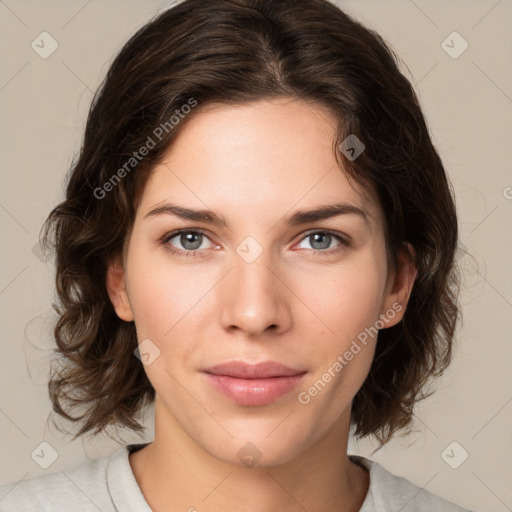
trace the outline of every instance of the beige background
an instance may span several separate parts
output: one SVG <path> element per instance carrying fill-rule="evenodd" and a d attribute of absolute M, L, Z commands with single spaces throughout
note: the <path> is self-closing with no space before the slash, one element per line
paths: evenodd
<path fill-rule="evenodd" d="M 499 512 L 512 510 L 512 337 L 512 134 L 512 1 L 352 0 L 338 3 L 349 13 L 379 31 L 405 61 L 425 111 L 431 132 L 455 187 L 461 228 L 461 248 L 470 252 L 474 260 L 460 250 L 460 262 L 466 273 L 462 298 L 464 322 L 458 332 L 458 345 L 452 366 L 438 383 L 436 394 L 417 407 L 414 435 L 394 441 L 372 457 L 390 470 L 439 495 L 472 509 Z M 74 152 L 78 150 L 89 103 L 115 52 L 137 28 L 170 3 L 159 1 L 88 1 L 52 0 L 24 1 L 0 0 L 0 32 L 2 52 L 0 72 L 1 146 L 0 222 L 2 231 L 0 289 L 1 365 L 0 426 L 1 458 L 0 483 L 78 465 L 89 457 L 106 456 L 120 447 L 107 438 L 68 440 L 47 422 L 50 409 L 46 386 L 51 337 L 47 328 L 52 319 L 53 261 L 43 262 L 32 252 L 42 223 L 51 208 L 62 198 L 62 182 Z M 50 33 L 60 46 L 51 56 L 43 60 L 30 46 L 42 31 Z M 43 440 L 58 452 L 57 460 L 45 471 L 30 456 Z M 455 30 L 470 44 L 467 50 L 455 60 L 440 45 Z M 449 454 L 456 463 L 466 450 L 470 457 L 457 469 L 452 469 L 440 455 L 455 440 L 458 444 Z M 369 455 L 374 445 L 363 443 L 351 446 L 354 452 Z M 148 435 L 142 440 L 152 440 L 152 422 L 148 415 Z M 134 435 L 123 435 L 127 442 L 138 440 Z M 462 41 L 455 39 L 453 52 L 459 48 Z"/>

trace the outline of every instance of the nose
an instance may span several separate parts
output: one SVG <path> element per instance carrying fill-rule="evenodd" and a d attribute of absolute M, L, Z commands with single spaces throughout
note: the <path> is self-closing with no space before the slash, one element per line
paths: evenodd
<path fill-rule="evenodd" d="M 222 282 L 221 317 L 222 327 L 229 331 L 239 331 L 244 333 L 249 337 L 256 337 L 267 332 L 282 333 L 291 327 L 292 319 L 289 302 L 293 295 L 276 267 L 271 265 L 270 258 L 266 257 L 264 252 L 255 262 L 248 263 L 240 259 Z"/>

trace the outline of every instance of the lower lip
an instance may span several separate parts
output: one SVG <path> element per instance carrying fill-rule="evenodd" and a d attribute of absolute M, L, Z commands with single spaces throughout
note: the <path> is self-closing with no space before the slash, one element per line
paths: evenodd
<path fill-rule="evenodd" d="M 241 405 L 250 406 L 260 406 L 270 404 L 282 396 L 296 388 L 306 373 L 291 376 L 287 376 L 257 379 L 246 379 L 205 373 L 212 386 L 233 401 Z"/>

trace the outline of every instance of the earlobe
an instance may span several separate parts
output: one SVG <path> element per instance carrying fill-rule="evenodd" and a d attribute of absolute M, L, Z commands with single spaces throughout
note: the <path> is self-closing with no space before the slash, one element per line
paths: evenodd
<path fill-rule="evenodd" d="M 399 323 L 404 316 L 417 273 L 417 268 L 413 259 L 415 253 L 413 248 L 410 244 L 406 244 L 410 252 L 410 255 L 405 248 L 400 251 L 397 258 L 397 268 L 392 277 L 392 281 L 388 285 L 389 290 L 384 299 L 381 315 L 386 315 L 386 312 L 393 310 L 393 318 L 386 323 L 386 327 L 390 327 Z"/>
<path fill-rule="evenodd" d="M 110 299 L 117 314 L 121 319 L 128 322 L 133 320 L 134 318 L 126 286 L 124 269 L 122 263 L 118 261 L 109 263 L 107 271 L 106 282 L 107 289 Z"/>

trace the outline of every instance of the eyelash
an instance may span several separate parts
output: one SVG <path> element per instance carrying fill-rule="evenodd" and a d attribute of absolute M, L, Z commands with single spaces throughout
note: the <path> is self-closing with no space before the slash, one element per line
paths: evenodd
<path fill-rule="evenodd" d="M 208 235 L 202 229 L 182 229 L 164 235 L 159 242 L 164 246 L 166 250 L 179 257 L 192 258 L 203 257 L 205 256 L 199 256 L 199 253 L 204 251 L 199 249 L 186 251 L 177 249 L 170 245 L 169 242 L 172 238 L 185 233 L 200 234 L 208 238 Z M 335 232 L 328 230 L 310 230 L 300 239 L 299 243 L 310 236 L 318 233 L 331 235 L 341 243 L 334 248 L 325 250 L 318 250 L 312 249 L 314 257 L 334 254 L 343 250 L 351 246 L 351 242 Z"/>

